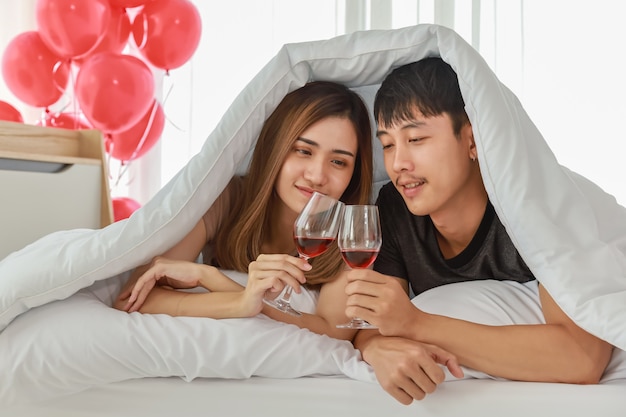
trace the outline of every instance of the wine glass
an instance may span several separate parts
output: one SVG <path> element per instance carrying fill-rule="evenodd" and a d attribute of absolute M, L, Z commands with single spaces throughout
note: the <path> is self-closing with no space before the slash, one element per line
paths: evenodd
<path fill-rule="evenodd" d="M 344 207 L 341 201 L 315 191 L 294 223 L 293 234 L 295 244 L 300 258 L 307 260 L 325 252 L 336 239 Z M 301 316 L 300 312 L 293 308 L 290 304 L 292 286 L 286 286 L 281 297 L 274 300 L 264 300 L 264 302 L 286 313 L 296 316 Z"/>
<path fill-rule="evenodd" d="M 379 252 L 382 243 L 382 239 L 379 216 L 378 207 L 374 205 L 350 205 L 345 208 L 342 222 L 338 236 L 338 245 L 345 263 L 352 268 L 368 268 L 375 260 Z M 360 318 L 353 318 L 350 322 L 335 326 L 339 328 L 364 329 L 372 329 L 377 327 Z"/>

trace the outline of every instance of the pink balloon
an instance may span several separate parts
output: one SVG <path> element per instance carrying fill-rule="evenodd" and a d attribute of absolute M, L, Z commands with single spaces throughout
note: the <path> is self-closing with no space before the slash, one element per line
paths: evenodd
<path fill-rule="evenodd" d="M 114 219 L 115 222 L 128 218 L 135 211 L 142 206 L 135 200 L 131 198 L 127 197 L 113 197 L 112 200 Z"/>
<path fill-rule="evenodd" d="M 95 128 L 107 133 L 113 133 L 125 131 L 137 124 L 150 108 L 154 100 L 154 79 L 151 71 L 144 62 L 133 56 L 104 52 L 93 56 L 85 61 L 80 69 L 76 80 L 75 91 L 80 107 L 88 120 Z"/>
<path fill-rule="evenodd" d="M 87 58 L 101 52 L 105 52 L 122 53 L 128 42 L 131 29 L 131 24 L 129 16 L 124 8 L 113 8 L 111 11 L 111 18 L 103 36 L 93 49 L 81 56 L 75 57 L 73 61 L 80 65 Z"/>
<path fill-rule="evenodd" d="M 197 8 L 188 0 L 160 0 L 147 3 L 135 18 L 132 25 L 133 37 L 142 56 L 155 67 L 168 70 L 180 67 L 188 61 L 196 50 L 200 40 L 202 22 Z"/>
<path fill-rule="evenodd" d="M 36 124 L 41 126 L 61 128 L 70 130 L 93 129 L 89 123 L 82 115 L 70 112 L 58 113 L 47 112 L 44 117 L 44 119 L 37 122 Z"/>
<path fill-rule="evenodd" d="M 153 105 L 139 122 L 134 126 L 128 130 L 121 132 L 111 134 L 107 139 L 107 151 L 112 157 L 122 161 L 129 161 L 140 157 L 152 148 L 160 138 L 164 128 L 165 120 L 163 109 L 159 102 L 155 100 Z"/>
<path fill-rule="evenodd" d="M 10 104 L 4 101 L 0 101 L 0 120 L 11 121 L 21 123 L 23 123 L 23 118 L 20 112 L 14 107 Z"/>
<path fill-rule="evenodd" d="M 83 55 L 92 49 L 103 37 L 109 22 L 111 11 L 111 6 L 107 0 L 37 0 L 36 7 L 36 22 L 43 41 L 53 51 L 59 56 L 66 58 L 71 58 Z"/>
<path fill-rule="evenodd" d="M 37 31 L 29 31 L 18 35 L 9 42 L 3 54 L 2 61 L 2 75 L 8 87 L 17 98 L 27 104 L 36 107 L 46 107 L 55 103 L 62 95 L 68 83 L 70 66 L 68 62 L 64 62 L 45 45 Z"/>

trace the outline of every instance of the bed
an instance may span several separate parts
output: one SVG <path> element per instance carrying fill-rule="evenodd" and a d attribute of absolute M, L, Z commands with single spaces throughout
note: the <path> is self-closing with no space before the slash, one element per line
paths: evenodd
<path fill-rule="evenodd" d="M 500 82 L 477 52 L 453 31 L 433 24 L 394 30 L 360 32 L 323 41 L 285 45 L 236 98 L 199 153 L 148 203 L 127 219 L 99 229 L 76 229 L 53 232 L 1 260 L 0 268 L 0 416 L 109 416 L 292 415 L 394 416 L 505 415 L 624 416 L 626 384 L 626 209 L 593 183 L 562 166 L 558 162 L 514 95 Z M 370 105 L 377 87 L 391 68 L 436 54 L 455 68 L 473 127 L 481 170 L 490 199 L 525 261 L 564 311 L 585 329 L 617 346 L 600 384 L 588 386 L 505 381 L 468 369 L 462 381 L 448 375 L 446 382 L 424 400 L 405 407 L 394 401 L 377 383 L 372 370 L 350 344 L 263 317 L 219 320 L 122 313 L 109 307 L 129 271 L 167 249 L 168 244 L 184 236 L 216 198 L 234 173 L 243 171 L 262 123 L 285 94 L 311 80 L 325 79 L 343 82 L 360 93 Z M 423 293 L 412 301 L 425 310 L 495 325 L 542 322 L 537 306 L 525 301 L 515 283 L 491 291 L 487 280 Z M 305 292 L 294 300 L 297 309 L 314 309 L 315 293 Z M 386 180 L 379 149 L 375 160 L 377 188 Z M 514 309 L 502 309 L 493 295 L 506 298 Z M 245 283 L 245 275 L 225 270 L 234 279 Z"/>

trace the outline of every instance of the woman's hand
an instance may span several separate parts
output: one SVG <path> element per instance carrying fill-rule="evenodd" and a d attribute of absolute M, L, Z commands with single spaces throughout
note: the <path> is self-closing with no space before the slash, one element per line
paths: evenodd
<path fill-rule="evenodd" d="M 304 271 L 308 271 L 312 268 L 308 262 L 302 259 L 288 255 L 282 254 L 260 254 L 257 259 L 249 264 L 248 273 L 248 280 L 245 291 L 247 300 L 252 303 L 258 302 L 260 307 L 263 298 L 272 299 L 276 298 L 283 290 L 286 285 L 291 286 L 297 294 L 301 292 L 300 285 L 306 282 Z"/>
<path fill-rule="evenodd" d="M 193 262 L 167 259 L 162 257 L 155 257 L 149 267 L 137 280 L 132 288 L 128 288 L 120 293 L 119 300 L 129 299 L 126 304 L 124 310 L 130 313 L 139 310 L 143 304 L 146 298 L 155 285 L 167 286 L 178 289 L 193 288 L 202 285 L 201 281 L 206 271 L 206 266 Z"/>

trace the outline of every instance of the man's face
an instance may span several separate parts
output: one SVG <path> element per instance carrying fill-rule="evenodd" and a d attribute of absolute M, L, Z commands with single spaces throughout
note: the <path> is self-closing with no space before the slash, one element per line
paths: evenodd
<path fill-rule="evenodd" d="M 470 180 L 472 158 L 475 154 L 471 125 L 467 124 L 463 127 L 459 136 L 454 134 L 451 118 L 445 113 L 439 116 L 425 117 L 416 110 L 413 118 L 391 126 L 380 126 L 377 135 L 382 143 L 385 166 L 389 177 L 400 193 L 410 211 L 416 215 L 431 215 L 461 207 L 464 192 Z"/>

